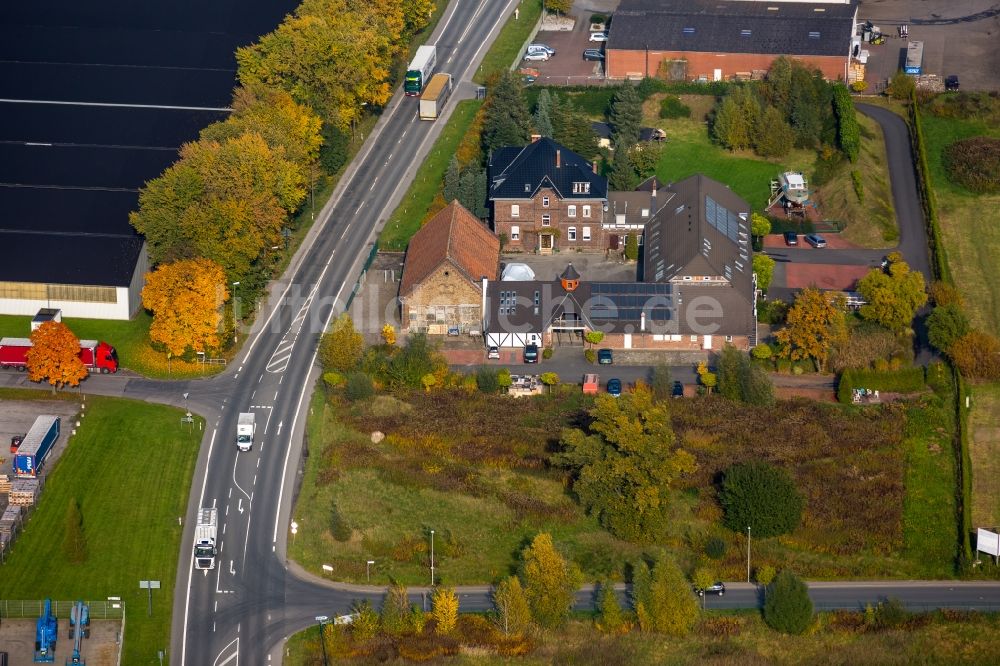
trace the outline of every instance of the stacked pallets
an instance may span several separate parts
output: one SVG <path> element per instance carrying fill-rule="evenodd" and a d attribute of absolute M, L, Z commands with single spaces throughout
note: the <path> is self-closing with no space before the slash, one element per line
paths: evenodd
<path fill-rule="evenodd" d="M 36 502 L 39 491 L 39 480 L 33 479 L 15 479 L 11 484 L 11 488 L 9 492 L 9 504 L 19 506 L 33 506 Z"/>
<path fill-rule="evenodd" d="M 6 494 L 10 492 L 11 487 L 11 483 L 9 475 L 4 474 L 0 474 L 0 494 Z"/>
<path fill-rule="evenodd" d="M 21 506 L 15 505 L 8 505 L 0 516 L 0 534 L 10 536 L 20 527 L 22 519 L 22 510 Z"/>

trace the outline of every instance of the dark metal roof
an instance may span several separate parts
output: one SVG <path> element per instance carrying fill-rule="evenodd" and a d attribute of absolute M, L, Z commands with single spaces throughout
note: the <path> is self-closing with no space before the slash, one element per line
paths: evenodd
<path fill-rule="evenodd" d="M 844 4 L 796 2 L 758 2 L 743 0 L 623 0 L 614 14 L 607 44 L 607 50 L 640 50 L 767 54 L 774 55 L 804 55 L 847 56 L 857 8 L 857 0 Z"/>
<path fill-rule="evenodd" d="M 0 281 L 99 286 L 126 287 L 130 284 L 143 243 L 142 238 L 135 234 L 130 235 L 62 233 L 0 230 L 0 244 L 4 249 L 4 259 L 0 264 Z"/>
<path fill-rule="evenodd" d="M 571 280 L 579 280 L 580 275 L 573 266 L 571 262 L 567 266 L 565 270 L 560 274 L 560 279 Z"/>
<path fill-rule="evenodd" d="M 521 148 L 505 147 L 492 152 L 489 163 L 490 199 L 530 199 L 542 187 L 550 187 L 563 199 L 605 199 L 607 195 L 607 179 L 593 172 L 593 164 L 574 152 L 546 137 L 541 138 Z M 587 192 L 576 191 L 573 184 L 582 182 L 590 185 Z"/>

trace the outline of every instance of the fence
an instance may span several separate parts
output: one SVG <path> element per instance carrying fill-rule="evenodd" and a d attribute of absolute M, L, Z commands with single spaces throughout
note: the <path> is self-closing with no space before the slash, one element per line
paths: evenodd
<path fill-rule="evenodd" d="M 361 289 L 368 270 L 374 261 L 378 253 L 378 243 L 377 241 L 372 244 L 367 258 L 362 268 L 359 276 L 353 287 L 351 292 L 346 301 L 344 309 L 345 312 L 349 311 L 355 297 Z"/>
<path fill-rule="evenodd" d="M 41 616 L 44 611 L 45 600 L 0 600 L 0 618 L 36 618 Z M 105 600 L 100 601 L 83 601 L 89 606 L 90 618 L 99 620 L 124 619 L 123 603 L 119 601 L 112 602 Z M 68 618 L 72 607 L 77 601 L 65 601 L 51 600 L 52 611 L 55 616 L 61 618 Z"/>

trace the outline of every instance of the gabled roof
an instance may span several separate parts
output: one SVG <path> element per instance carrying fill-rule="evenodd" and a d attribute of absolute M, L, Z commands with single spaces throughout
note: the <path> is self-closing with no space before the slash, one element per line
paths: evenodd
<path fill-rule="evenodd" d="M 561 199 L 605 199 L 607 195 L 607 179 L 595 173 L 593 164 L 574 152 L 545 136 L 522 148 L 506 147 L 493 151 L 489 163 L 489 199 L 523 199 L 532 198 L 542 186 L 552 188 Z M 573 183 L 588 183 L 589 191 L 575 193 Z"/>
<path fill-rule="evenodd" d="M 857 0 L 845 3 L 827 2 L 761 2 L 741 0 L 622 0 L 614 14 L 607 46 L 607 50 L 642 50 L 764 54 L 773 55 L 818 55 L 847 57 L 847 50 L 854 28 Z"/>
<path fill-rule="evenodd" d="M 407 250 L 399 294 L 402 298 L 406 296 L 444 262 L 448 261 L 468 280 L 478 287 L 484 276 L 492 281 L 497 279 L 500 247 L 498 238 L 484 225 L 457 201 L 453 201 L 428 221 L 411 239 Z"/>
<path fill-rule="evenodd" d="M 607 225 L 631 226 L 644 225 L 650 221 L 673 200 L 675 194 L 653 177 L 644 181 L 635 191 L 612 191 L 608 193 L 608 210 L 605 217 Z"/>
<path fill-rule="evenodd" d="M 724 185 L 701 174 L 696 174 L 668 187 L 676 195 L 662 213 L 645 225 L 644 280 L 652 282 L 667 281 L 674 277 L 687 275 L 723 276 L 742 292 L 752 293 L 752 255 L 750 245 L 750 205 Z"/>

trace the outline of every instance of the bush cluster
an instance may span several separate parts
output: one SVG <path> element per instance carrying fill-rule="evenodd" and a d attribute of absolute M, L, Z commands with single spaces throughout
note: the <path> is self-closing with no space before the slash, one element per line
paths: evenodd
<path fill-rule="evenodd" d="M 943 151 L 942 160 L 949 178 L 955 183 L 975 193 L 990 194 L 1000 192 L 1000 138 L 980 136 L 956 141 L 947 146 Z"/>
<path fill-rule="evenodd" d="M 691 114 L 691 109 L 686 105 L 676 96 L 669 95 L 661 101 L 660 106 L 659 117 L 663 119 L 689 118 Z"/>

